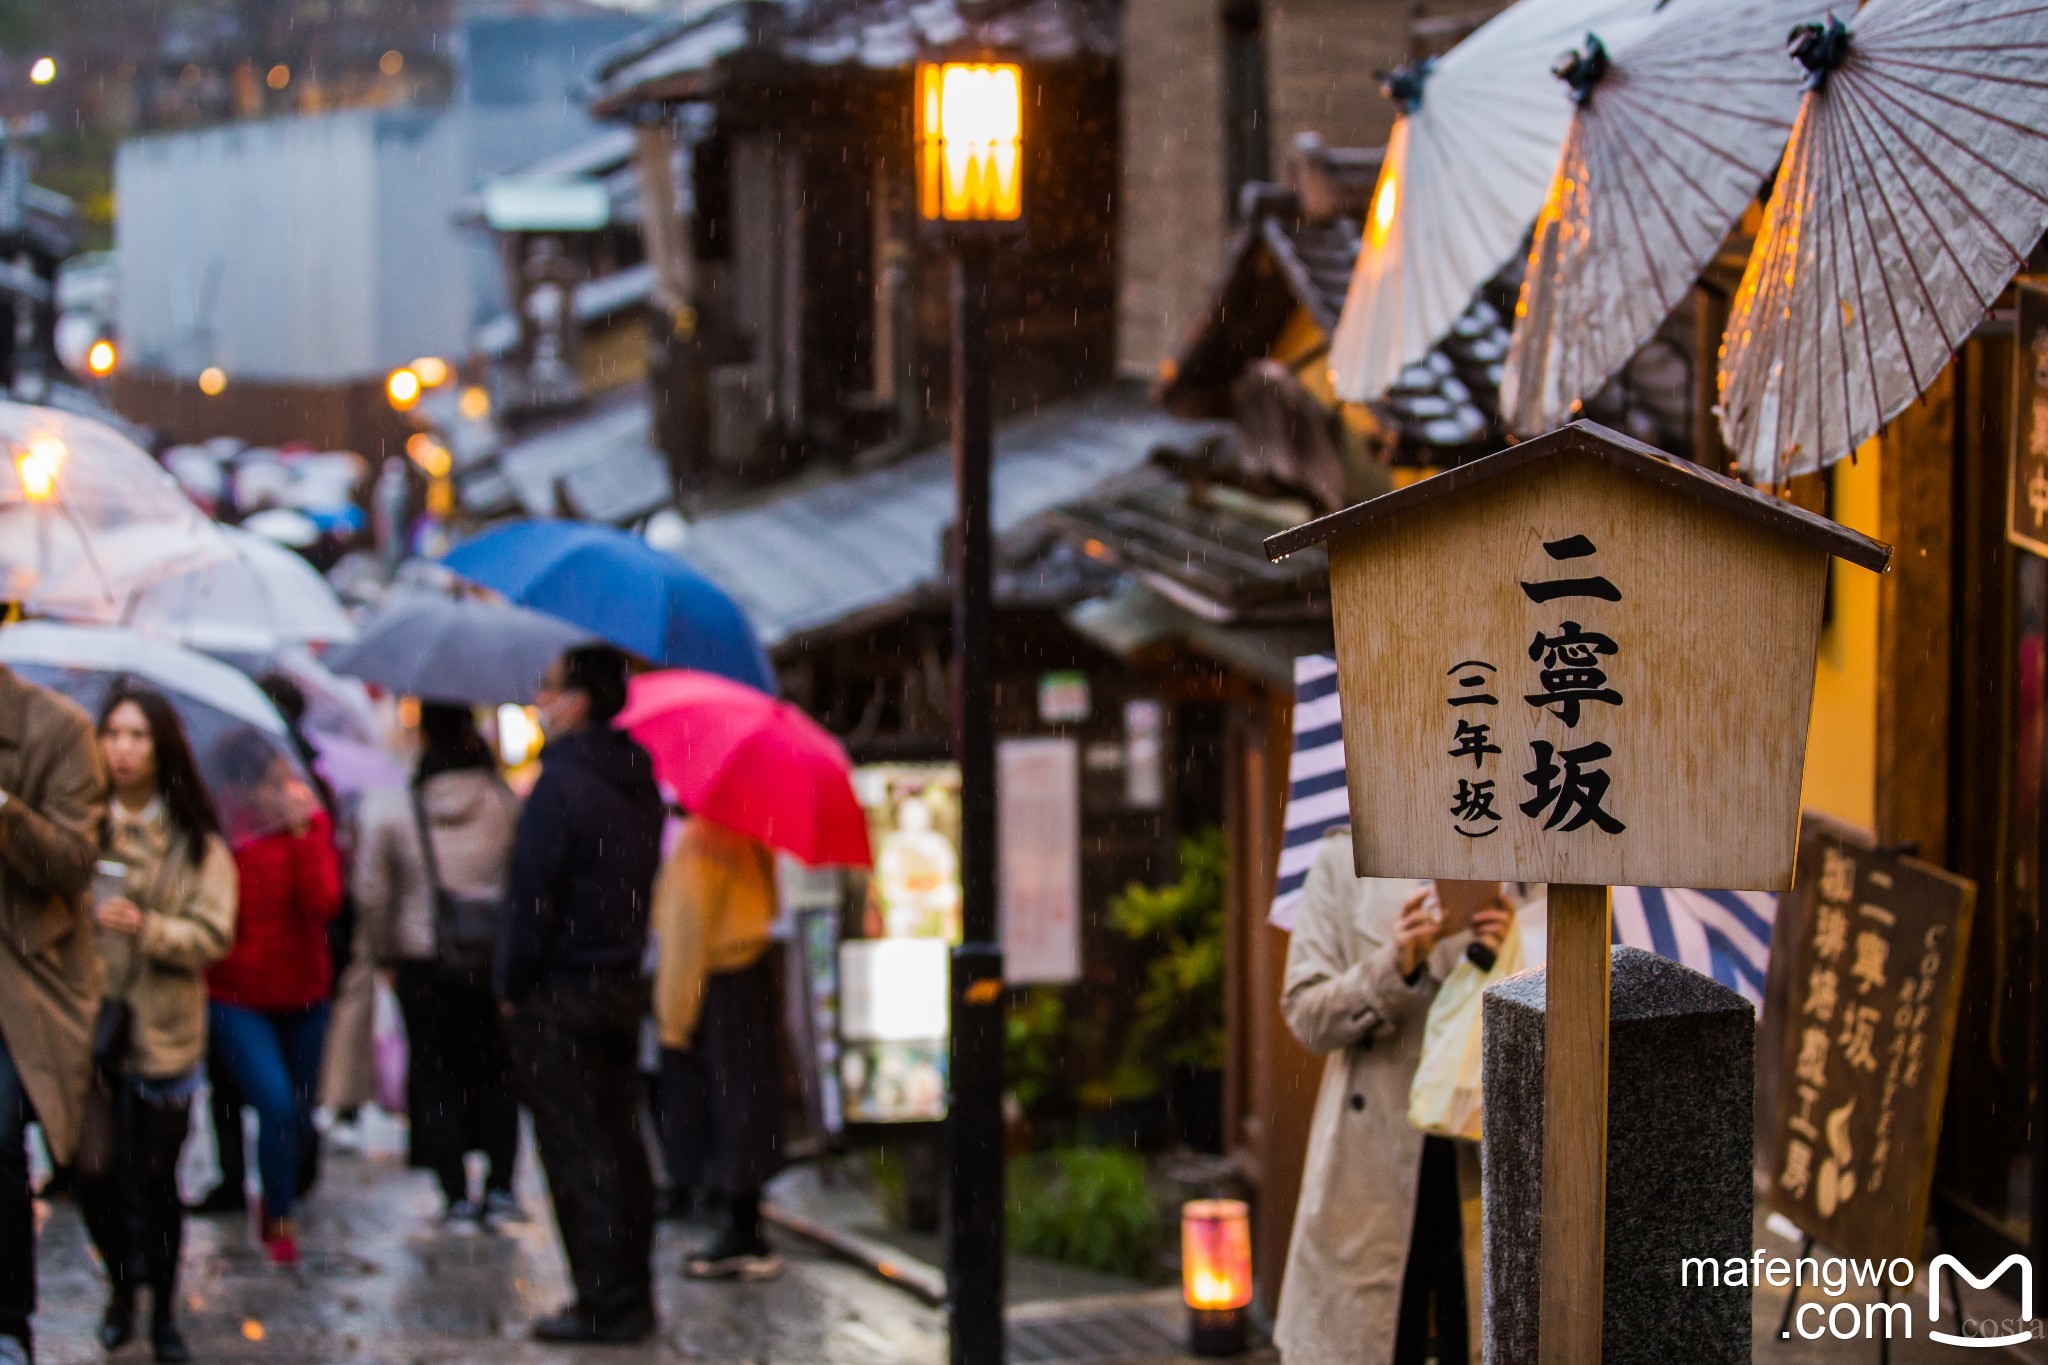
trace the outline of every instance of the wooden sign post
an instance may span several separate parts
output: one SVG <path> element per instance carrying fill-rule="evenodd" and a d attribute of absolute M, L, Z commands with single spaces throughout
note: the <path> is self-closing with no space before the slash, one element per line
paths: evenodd
<path fill-rule="evenodd" d="M 1621 885 L 1780 890 L 1792 885 L 1807 724 L 1830 555 L 1881 572 L 1889 548 L 1810 513 L 1591 423 L 1581 422 L 1270 538 L 1272 557 L 1328 543 L 1356 870 L 1360 876 L 1546 882 L 1550 884 L 1545 1068 L 1541 1360 L 1558 1365 L 1596 1365 L 1602 1351 L 1610 935 L 1607 887 Z"/>

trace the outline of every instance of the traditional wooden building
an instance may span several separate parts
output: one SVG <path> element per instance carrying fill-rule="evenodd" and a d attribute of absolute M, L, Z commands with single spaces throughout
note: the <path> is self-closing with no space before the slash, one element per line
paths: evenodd
<path fill-rule="evenodd" d="M 1116 10 L 1107 0 L 1040 0 L 1000 6 L 884 0 L 833 0 L 799 7 L 739 0 L 617 51 L 598 71 L 592 110 L 637 129 L 643 192 L 671 210 L 648 216 L 656 313 L 667 322 L 653 334 L 654 428 L 685 496 L 782 477 L 816 460 L 885 459 L 914 449 L 941 429 L 947 405 L 949 275 L 943 250 L 918 236 L 911 196 L 911 84 L 916 58 L 947 45 L 994 46 L 1026 61 L 1033 88 L 1025 170 L 1028 234 L 993 274 L 997 413 L 1020 412 L 1099 385 L 1112 376 L 1117 151 Z"/>

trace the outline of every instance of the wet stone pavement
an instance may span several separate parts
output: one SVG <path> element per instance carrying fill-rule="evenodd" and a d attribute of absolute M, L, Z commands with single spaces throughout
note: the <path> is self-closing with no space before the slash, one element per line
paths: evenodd
<path fill-rule="evenodd" d="M 777 1241 L 790 1266 L 782 1279 L 763 1283 L 696 1283 L 683 1277 L 683 1259 L 705 1230 L 687 1225 L 663 1224 L 656 1258 L 661 1330 L 647 1345 L 633 1349 L 543 1347 L 527 1339 L 527 1325 L 567 1301 L 566 1271 L 530 1158 L 519 1191 L 533 1219 L 499 1233 L 458 1237 L 436 1226 L 439 1198 L 428 1175 L 408 1170 L 392 1155 L 363 1156 L 329 1150 L 320 1186 L 300 1213 L 303 1264 L 290 1272 L 268 1266 L 242 1218 L 192 1218 L 188 1224 L 181 1315 L 197 1359 L 207 1361 L 366 1362 L 427 1365 L 674 1361 L 817 1365 L 936 1365 L 946 1357 L 942 1315 L 899 1291 L 786 1237 Z M 73 1207 L 61 1200 L 48 1208 L 41 1246 L 42 1290 L 37 1326 L 38 1360 L 50 1365 L 105 1361 L 95 1338 L 105 1287 Z M 114 1359 L 148 1361 L 148 1347 L 138 1341 Z"/>

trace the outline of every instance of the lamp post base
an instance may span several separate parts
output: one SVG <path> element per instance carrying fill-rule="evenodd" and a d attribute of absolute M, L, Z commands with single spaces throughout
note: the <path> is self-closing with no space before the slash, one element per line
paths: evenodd
<path fill-rule="evenodd" d="M 1189 1347 L 1192 1355 L 1205 1358 L 1223 1358 L 1241 1356 L 1247 1352 L 1249 1343 L 1247 1311 L 1242 1307 L 1230 1309 L 1190 1309 Z"/>

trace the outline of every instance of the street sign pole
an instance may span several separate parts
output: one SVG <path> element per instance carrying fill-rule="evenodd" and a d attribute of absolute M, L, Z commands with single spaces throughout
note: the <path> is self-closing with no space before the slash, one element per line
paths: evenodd
<path fill-rule="evenodd" d="M 1602 1352 L 1611 950 L 1609 888 L 1555 883 L 1548 892 L 1548 969 L 1545 1007 L 1542 1187 L 1543 1243 L 1541 1365 L 1598 1365 Z"/>
<path fill-rule="evenodd" d="M 996 764 L 993 671 L 993 536 L 991 524 L 992 420 L 988 344 L 989 244 L 970 240 L 956 243 L 953 256 L 952 425 L 957 512 L 954 537 L 955 755 L 961 774 L 961 867 L 964 939 L 953 953 L 947 1161 L 946 1258 L 950 1303 L 950 1362 L 954 1365 L 991 1365 L 1004 1359 L 1004 1239 L 1002 1114 L 1003 1062 L 1002 959 L 997 920 Z"/>

